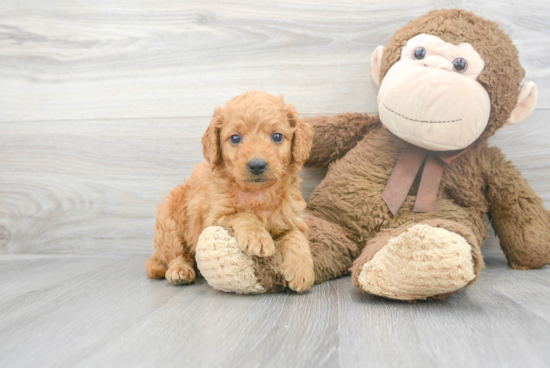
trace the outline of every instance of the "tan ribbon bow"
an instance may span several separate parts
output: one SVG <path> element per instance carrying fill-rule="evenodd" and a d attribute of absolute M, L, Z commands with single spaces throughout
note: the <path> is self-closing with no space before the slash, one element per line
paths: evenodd
<path fill-rule="evenodd" d="M 407 143 L 407 145 L 400 155 L 398 160 L 386 186 L 382 194 L 383 199 L 394 216 L 403 204 L 418 172 L 424 161 L 426 161 L 422 174 L 413 211 L 416 212 L 434 212 L 436 209 L 436 201 L 438 189 L 445 166 L 450 166 L 454 160 L 465 152 L 465 149 L 454 151 L 432 151 Z"/>

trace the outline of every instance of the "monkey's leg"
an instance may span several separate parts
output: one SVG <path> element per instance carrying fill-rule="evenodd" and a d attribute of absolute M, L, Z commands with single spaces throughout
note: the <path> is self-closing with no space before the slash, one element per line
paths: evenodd
<path fill-rule="evenodd" d="M 359 290 L 371 294 L 399 300 L 443 299 L 476 281 L 484 264 L 475 234 L 469 227 L 454 221 L 439 219 L 432 219 L 413 223 L 408 223 L 396 228 L 383 231 L 368 241 L 362 253 L 355 261 L 352 268 L 352 281 Z"/>
<path fill-rule="evenodd" d="M 308 228 L 308 238 L 313 259 L 315 274 L 315 283 L 319 283 L 349 274 L 349 270 L 355 259 L 361 252 L 361 248 L 347 237 L 344 231 L 340 226 L 315 216 L 310 215 L 305 218 Z"/>
<path fill-rule="evenodd" d="M 288 285 L 281 271 L 282 256 L 279 250 L 272 257 L 259 257 L 251 256 L 241 251 L 236 241 L 226 229 L 218 226 L 212 226 L 205 229 L 199 239 L 196 249 L 197 266 L 203 276 L 212 287 L 219 290 L 244 294 L 282 291 Z M 310 215 L 305 218 L 308 225 L 308 238 L 313 260 L 315 272 L 315 283 L 320 283 L 349 273 L 349 269 L 360 252 L 360 248 L 347 238 L 342 228 L 325 220 Z"/>

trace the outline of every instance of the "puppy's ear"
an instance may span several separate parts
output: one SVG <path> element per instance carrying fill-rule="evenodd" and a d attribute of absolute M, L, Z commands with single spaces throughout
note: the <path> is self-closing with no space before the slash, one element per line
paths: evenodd
<path fill-rule="evenodd" d="M 292 158 L 291 162 L 302 166 L 306 161 L 308 159 L 312 144 L 313 134 L 313 130 L 310 125 L 306 123 L 301 119 L 299 118 L 298 114 L 292 104 L 287 104 L 285 107 L 285 112 L 290 125 L 295 128 L 294 134 L 292 140 Z"/>
<path fill-rule="evenodd" d="M 203 150 L 203 154 L 206 160 L 210 165 L 213 168 L 221 164 L 223 160 L 222 157 L 220 137 L 220 130 L 223 123 L 223 112 L 221 107 L 217 107 L 214 112 L 213 118 L 209 126 L 204 134 L 202 138 Z"/>

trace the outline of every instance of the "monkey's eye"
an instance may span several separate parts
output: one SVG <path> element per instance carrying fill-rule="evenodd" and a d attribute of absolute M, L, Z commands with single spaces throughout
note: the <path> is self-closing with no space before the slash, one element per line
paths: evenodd
<path fill-rule="evenodd" d="M 236 145 L 240 143 L 241 143 L 241 139 L 240 135 L 232 135 L 230 138 L 230 142 L 234 145 Z"/>
<path fill-rule="evenodd" d="M 460 57 L 453 60 L 453 68 L 455 71 L 459 73 L 463 73 L 467 68 L 468 64 L 466 59 Z"/>
<path fill-rule="evenodd" d="M 420 60 L 424 59 L 426 55 L 426 50 L 425 48 L 420 46 L 415 49 L 413 55 L 415 59 Z"/>
<path fill-rule="evenodd" d="M 283 141 L 284 137 L 282 134 L 278 133 L 274 133 L 272 136 L 272 141 L 276 143 L 281 143 Z"/>

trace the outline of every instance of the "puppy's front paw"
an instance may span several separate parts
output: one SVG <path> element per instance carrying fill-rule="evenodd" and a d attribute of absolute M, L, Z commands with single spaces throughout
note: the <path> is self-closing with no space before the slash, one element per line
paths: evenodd
<path fill-rule="evenodd" d="M 275 244 L 270 234 L 264 228 L 258 227 L 259 228 L 245 229 L 235 232 L 235 238 L 241 250 L 251 255 L 263 257 L 268 257 L 273 255 L 276 251 Z"/>
<path fill-rule="evenodd" d="M 165 278 L 173 284 L 176 285 L 180 285 L 192 283 L 195 281 L 196 276 L 195 272 L 192 268 L 187 266 L 183 266 L 179 264 L 174 264 L 166 271 Z"/>
<path fill-rule="evenodd" d="M 288 284 L 289 288 L 299 293 L 301 293 L 307 290 L 313 286 L 315 279 L 314 268 L 312 258 L 303 255 L 301 256 L 294 256 L 292 259 L 284 260 L 281 266 L 283 274 Z"/>

